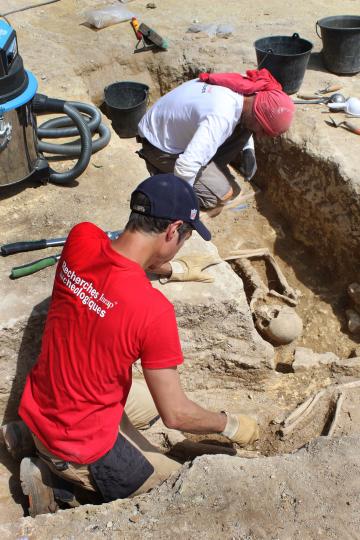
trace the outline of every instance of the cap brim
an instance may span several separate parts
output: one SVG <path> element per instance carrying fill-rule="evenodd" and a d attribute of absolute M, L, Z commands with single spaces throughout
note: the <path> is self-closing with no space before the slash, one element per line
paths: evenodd
<path fill-rule="evenodd" d="M 196 220 L 196 221 L 191 222 L 192 227 L 195 229 L 204 240 L 209 241 L 211 240 L 211 233 L 207 228 L 200 220 Z"/>

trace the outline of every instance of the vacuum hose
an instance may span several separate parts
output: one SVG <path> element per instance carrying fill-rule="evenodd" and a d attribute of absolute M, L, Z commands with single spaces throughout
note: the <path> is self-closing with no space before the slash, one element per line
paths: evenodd
<path fill-rule="evenodd" d="M 62 113 L 68 116 L 49 120 L 37 128 L 38 142 L 38 149 L 43 152 L 79 159 L 72 169 L 61 173 L 50 169 L 50 182 L 58 184 L 68 184 L 83 173 L 88 165 L 92 154 L 104 148 L 110 140 L 110 130 L 101 121 L 101 113 L 96 107 L 88 104 L 50 98 L 41 94 L 35 94 L 33 101 L 33 111 L 38 114 L 53 113 Z M 71 143 L 57 144 L 42 142 L 42 138 L 61 138 L 79 136 L 81 138 Z M 93 141 L 92 134 L 99 132 L 99 138 Z"/>

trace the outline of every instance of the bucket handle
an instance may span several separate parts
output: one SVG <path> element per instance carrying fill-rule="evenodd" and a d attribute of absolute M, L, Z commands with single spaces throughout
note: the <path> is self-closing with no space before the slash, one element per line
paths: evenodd
<path fill-rule="evenodd" d="M 319 38 L 322 39 L 321 34 L 320 36 L 318 32 L 318 28 L 319 26 L 320 28 L 319 23 L 317 20 L 315 27 L 316 33 Z"/>
<path fill-rule="evenodd" d="M 292 36 L 292 39 L 299 39 L 300 37 L 298 33 L 294 33 Z"/>
<path fill-rule="evenodd" d="M 262 60 L 261 61 L 259 65 L 258 63 L 258 69 L 260 69 L 260 68 L 270 54 L 273 54 L 273 49 L 269 48 L 268 50 L 267 48 L 266 54 Z"/>

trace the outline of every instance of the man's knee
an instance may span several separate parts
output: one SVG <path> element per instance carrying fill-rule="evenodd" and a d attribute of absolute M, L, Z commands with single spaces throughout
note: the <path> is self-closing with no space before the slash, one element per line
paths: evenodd
<path fill-rule="evenodd" d="M 232 198 L 234 192 L 232 187 L 230 187 L 229 191 L 221 198 L 221 202 L 224 203 L 228 201 L 228 200 Z"/>
<path fill-rule="evenodd" d="M 207 188 L 203 184 L 197 183 L 194 186 L 194 190 L 197 196 L 199 203 L 200 209 L 205 210 L 210 210 L 217 207 L 224 205 L 233 195 L 233 189 L 230 187 L 228 191 L 221 197 L 219 197 L 214 193 Z"/>

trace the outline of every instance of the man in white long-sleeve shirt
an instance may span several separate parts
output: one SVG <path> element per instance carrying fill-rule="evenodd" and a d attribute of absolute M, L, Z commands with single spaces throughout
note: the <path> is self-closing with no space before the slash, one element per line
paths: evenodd
<path fill-rule="evenodd" d="M 227 167 L 230 162 L 239 158 L 242 152 L 249 150 L 250 164 L 246 175 L 249 180 L 255 172 L 256 166 L 252 133 L 264 134 L 263 128 L 252 114 L 252 96 L 244 96 L 225 87 L 208 84 L 195 79 L 181 85 L 159 99 L 147 112 L 139 123 L 138 132 L 143 147 L 140 154 L 146 161 L 150 173 L 171 172 L 193 185 L 202 209 L 209 209 L 224 205 L 234 194 L 234 184 L 233 177 Z"/>

